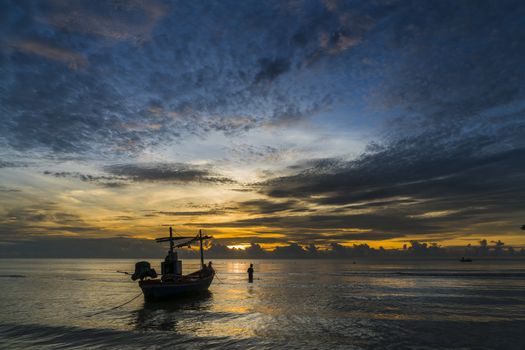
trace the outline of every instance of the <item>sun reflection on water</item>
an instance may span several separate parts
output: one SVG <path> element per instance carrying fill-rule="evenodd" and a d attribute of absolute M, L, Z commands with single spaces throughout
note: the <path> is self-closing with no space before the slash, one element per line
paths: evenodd
<path fill-rule="evenodd" d="M 183 342 L 199 339 L 208 344 L 222 339 L 230 345 L 242 340 L 250 342 L 245 347 L 257 347 L 267 343 L 292 344 L 297 348 L 306 347 L 329 348 L 341 343 L 358 345 L 365 348 L 382 337 L 397 339 L 399 332 L 407 332 L 418 327 L 429 330 L 439 325 L 443 332 L 453 332 L 457 327 L 525 321 L 525 302 L 522 291 L 525 286 L 525 266 L 513 268 L 516 278 L 476 278 L 475 266 L 462 267 L 461 277 L 443 277 L 443 272 L 457 273 L 457 265 L 443 265 L 436 267 L 402 264 L 357 264 L 341 261 L 249 261 L 213 260 L 219 275 L 205 295 L 173 301 L 150 303 L 139 299 L 118 309 L 111 308 L 130 299 L 139 292 L 137 285 L 125 276 L 115 274 L 115 269 L 126 270 L 133 266 L 133 261 L 104 260 L 90 261 L 70 261 L 43 261 L 24 263 L 7 262 L 1 269 L 27 277 L 8 280 L 0 297 L 4 310 L 0 318 L 0 323 L 41 325 L 45 327 L 69 327 L 140 332 L 132 337 L 151 335 L 154 342 L 163 342 L 168 334 L 170 341 Z M 248 283 L 246 269 L 253 262 L 256 270 L 254 283 Z M 188 270 L 198 267 L 199 260 L 184 261 Z M 99 310 L 109 310 L 94 317 L 85 316 Z"/>

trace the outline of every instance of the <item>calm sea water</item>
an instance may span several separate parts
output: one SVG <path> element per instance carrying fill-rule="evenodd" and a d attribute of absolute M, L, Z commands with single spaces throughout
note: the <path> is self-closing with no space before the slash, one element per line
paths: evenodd
<path fill-rule="evenodd" d="M 164 349 L 168 348 L 245 349 L 283 348 L 296 349 L 525 349 L 525 262 L 495 261 L 476 261 L 467 265 L 452 261 L 389 262 L 341 261 L 255 261 L 256 278 L 253 284 L 247 283 L 246 270 L 250 261 L 230 260 L 214 260 L 218 275 L 206 296 L 175 302 L 147 303 L 140 297 L 117 309 L 110 309 L 137 296 L 141 290 L 126 275 L 116 274 L 116 270 L 133 271 L 134 260 L 100 260 L 0 260 L 0 347 L 7 349 L 27 348 L 42 349 Z M 197 268 L 198 260 L 184 260 L 184 271 L 189 272 Z M 158 261 L 149 260 L 158 268 Z"/>

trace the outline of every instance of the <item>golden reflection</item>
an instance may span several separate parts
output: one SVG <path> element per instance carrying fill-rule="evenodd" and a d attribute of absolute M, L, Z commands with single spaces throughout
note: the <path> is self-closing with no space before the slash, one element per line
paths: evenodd
<path fill-rule="evenodd" d="M 237 274 L 243 273 L 242 274 L 246 273 L 249 264 L 247 262 L 235 261 L 228 261 L 226 265 L 226 270 L 229 272 Z"/>

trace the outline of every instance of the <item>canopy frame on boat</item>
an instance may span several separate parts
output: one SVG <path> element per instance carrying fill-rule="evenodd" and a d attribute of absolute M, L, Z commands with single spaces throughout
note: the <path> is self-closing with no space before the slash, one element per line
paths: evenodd
<path fill-rule="evenodd" d="M 170 253 L 173 253 L 174 248 L 180 248 L 185 246 L 189 246 L 193 243 L 199 241 L 200 245 L 200 252 L 201 266 L 204 266 L 203 244 L 203 240 L 210 239 L 214 237 L 206 235 L 204 237 L 202 234 L 202 230 L 199 230 L 199 233 L 195 236 L 180 236 L 174 237 L 172 227 L 169 227 L 170 237 L 164 237 L 155 239 L 156 243 L 170 242 Z M 175 244 L 175 241 L 183 240 L 183 239 L 187 241 L 181 243 Z"/>

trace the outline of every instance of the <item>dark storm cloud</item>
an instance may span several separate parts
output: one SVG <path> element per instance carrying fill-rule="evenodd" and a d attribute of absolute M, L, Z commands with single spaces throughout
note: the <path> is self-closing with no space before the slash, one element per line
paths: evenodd
<path fill-rule="evenodd" d="M 105 166 L 104 170 L 111 174 L 129 179 L 133 181 L 150 181 L 154 182 L 158 181 L 175 182 L 198 182 L 222 184 L 230 184 L 235 182 L 231 179 L 215 174 L 212 170 L 204 166 L 198 166 L 180 163 L 149 163 L 147 164 L 118 164 Z"/>

